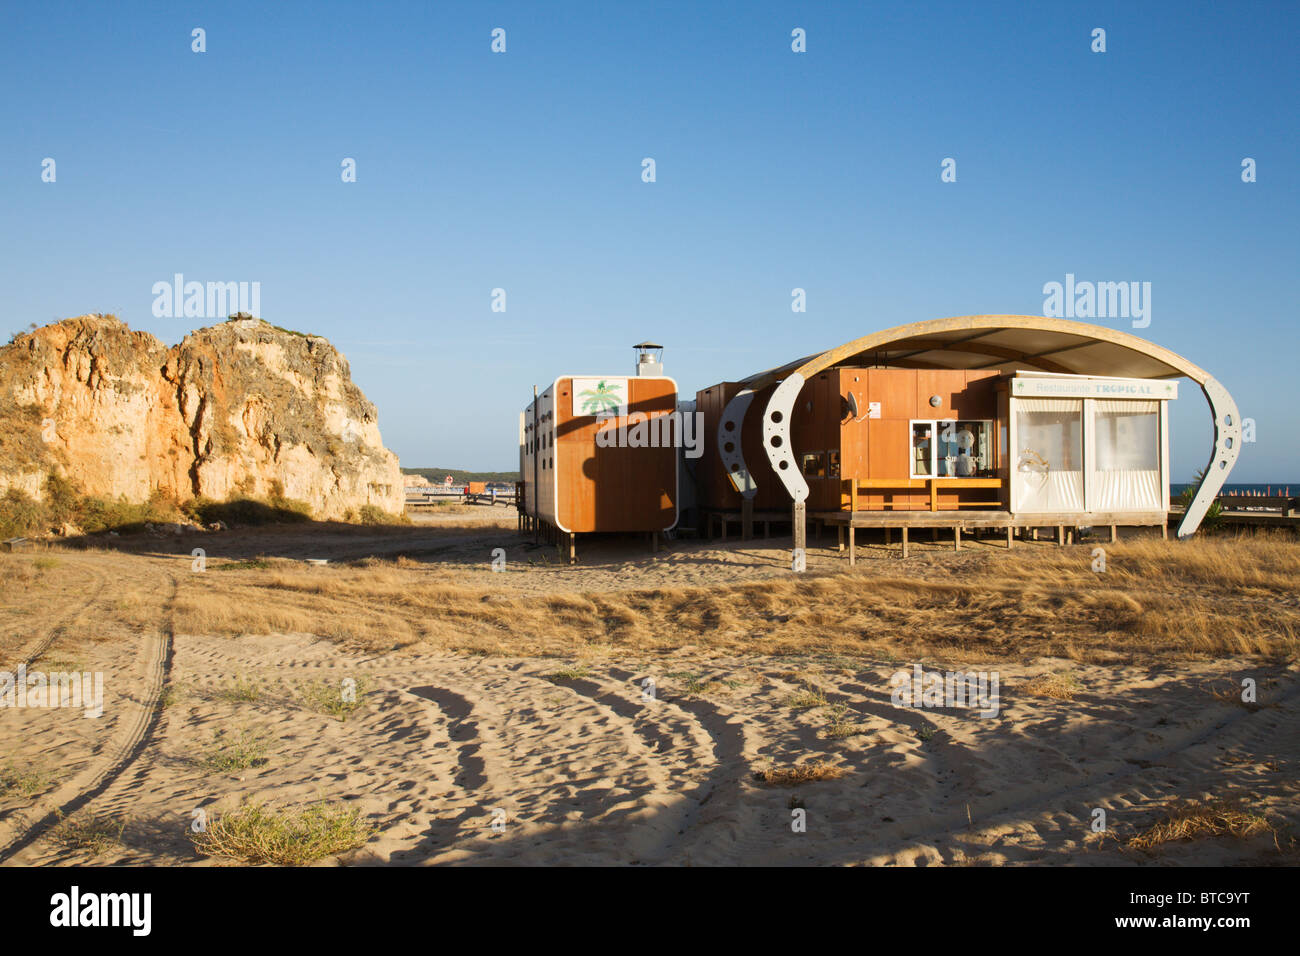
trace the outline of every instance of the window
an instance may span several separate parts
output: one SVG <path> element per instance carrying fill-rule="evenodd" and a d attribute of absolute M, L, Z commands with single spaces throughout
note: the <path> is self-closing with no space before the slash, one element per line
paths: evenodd
<path fill-rule="evenodd" d="M 1096 400 L 1093 404 L 1094 455 L 1087 494 L 1089 510 L 1111 511 L 1160 510 L 1164 507 L 1160 455 L 1159 402 L 1135 400 Z"/>
<path fill-rule="evenodd" d="M 911 422 L 911 477 L 985 477 L 992 474 L 993 422 L 988 420 L 947 420 L 915 421 Z"/>
<path fill-rule="evenodd" d="M 924 421 L 911 423 L 911 477 L 931 477 L 934 473 L 934 448 L 933 435 L 936 424 L 932 421 Z"/>
<path fill-rule="evenodd" d="M 805 477 L 818 478 L 826 477 L 825 464 L 825 452 L 814 452 L 802 455 L 802 461 L 801 468 Z"/>
<path fill-rule="evenodd" d="M 829 452 L 829 456 L 828 477 L 836 479 L 840 478 L 840 452 L 837 448 Z"/>
<path fill-rule="evenodd" d="M 1016 429 L 1016 444 L 1011 461 L 1013 496 L 1018 512 L 1074 512 L 1083 510 L 1083 456 L 1082 433 L 1083 401 L 1068 399 L 1017 399 L 1013 405 Z"/>
<path fill-rule="evenodd" d="M 945 420 L 937 422 L 937 448 L 936 461 L 937 475 L 941 477 L 988 477 L 992 472 L 992 422 L 975 420 Z"/>

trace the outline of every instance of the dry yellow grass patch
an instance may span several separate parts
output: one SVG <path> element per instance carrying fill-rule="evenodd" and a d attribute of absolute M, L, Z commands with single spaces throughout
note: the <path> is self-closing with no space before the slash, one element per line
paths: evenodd
<path fill-rule="evenodd" d="M 1070 700 L 1083 688 L 1070 672 L 1062 671 L 1043 674 L 1038 676 L 1021 685 L 1021 690 L 1031 696 L 1050 698 L 1064 700 Z"/>
<path fill-rule="evenodd" d="M 1170 808 L 1165 817 L 1148 829 L 1130 839 L 1126 845 L 1135 849 L 1149 849 L 1170 842 L 1228 835 L 1241 838 L 1261 833 L 1272 833 L 1277 844 L 1278 831 L 1263 814 L 1250 812 L 1225 800 L 1206 803 L 1191 802 Z"/>
<path fill-rule="evenodd" d="M 837 779 L 846 775 L 847 771 L 826 761 L 820 761 L 786 768 L 768 767 L 755 773 L 755 778 L 770 785 L 789 787 L 811 782 Z"/>
<path fill-rule="evenodd" d="M 724 577 L 695 586 L 639 586 L 637 570 L 586 574 L 600 589 L 577 591 L 546 587 L 553 569 L 516 565 L 510 574 L 489 574 L 484 567 L 395 556 L 316 566 L 276 558 L 230 570 L 175 574 L 178 593 L 168 609 L 176 633 L 218 635 L 305 633 L 381 651 L 413 645 L 438 652 L 577 658 L 607 652 L 658 654 L 690 646 L 708 654 L 815 655 L 885 660 L 958 659 L 970 664 L 1045 656 L 1105 664 L 1252 655 L 1278 661 L 1300 656 L 1300 605 L 1293 582 L 1300 578 L 1300 546 L 1290 534 L 1256 534 L 1175 541 L 1146 537 L 1107 546 L 1107 572 L 1093 573 L 1088 547 L 1039 546 L 924 556 L 905 562 L 873 562 L 820 574 L 777 576 L 728 584 Z M 10 585 L 0 573 L 0 592 L 18 606 L 10 623 L 0 606 L 0 620 L 28 632 L 57 590 L 84 584 L 85 569 L 61 565 L 36 577 L 27 556 L 6 555 L 16 575 Z M 139 597 L 109 610 L 114 622 L 131 629 L 156 628 L 162 613 L 157 564 L 123 554 L 124 586 Z M 247 542 L 247 553 L 275 552 L 279 539 L 273 533 Z"/>

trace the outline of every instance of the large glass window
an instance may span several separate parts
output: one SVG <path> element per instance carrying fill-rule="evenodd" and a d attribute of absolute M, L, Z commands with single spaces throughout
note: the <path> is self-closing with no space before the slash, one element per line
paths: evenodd
<path fill-rule="evenodd" d="M 1088 487 L 1089 510 L 1100 511 L 1160 510 L 1163 506 L 1160 465 L 1159 403 L 1155 401 L 1121 400 L 1096 400 L 1093 411 L 1095 450 L 1093 468 Z"/>
<path fill-rule="evenodd" d="M 1083 454 L 1082 431 L 1083 404 L 1082 400 L 1048 399 L 1016 399 L 1013 406 L 1016 419 L 1016 446 L 1012 463 L 1012 478 L 1017 510 L 1025 512 L 1074 512 L 1083 510 Z"/>

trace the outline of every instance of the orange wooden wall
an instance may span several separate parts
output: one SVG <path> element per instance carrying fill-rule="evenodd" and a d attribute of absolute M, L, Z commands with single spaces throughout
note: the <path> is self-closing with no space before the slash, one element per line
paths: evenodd
<path fill-rule="evenodd" d="M 597 420 L 594 416 L 573 414 L 572 377 L 562 377 L 554 385 L 554 477 L 543 471 L 541 497 L 545 509 L 547 480 L 558 479 L 557 517 L 559 526 L 575 532 L 614 532 L 659 531 L 672 527 L 676 520 L 678 449 L 673 447 L 645 448 L 600 447 L 596 444 Z M 654 416 L 674 412 L 677 400 L 675 385 L 671 379 L 631 376 L 629 382 L 628 411 Z"/>
<path fill-rule="evenodd" d="M 805 477 L 810 489 L 809 510 L 837 510 L 846 499 L 839 483 L 842 478 L 909 478 L 911 419 L 995 420 L 997 371 L 835 368 L 817 374 L 804 385 L 792 411 L 791 434 L 792 451 L 800 468 L 805 454 L 825 454 L 826 478 Z M 704 414 L 704 453 L 697 466 L 697 483 L 701 507 L 738 511 L 742 499 L 729 483 L 717 450 L 717 432 L 725 405 L 742 388 L 738 383 L 724 382 L 696 393 L 697 409 Z M 742 435 L 746 463 L 758 484 L 755 510 L 783 510 L 791 504 L 762 447 L 762 416 L 775 386 L 759 391 L 749 408 Z M 928 493 L 880 491 L 860 499 L 859 508 L 929 508 Z M 991 499 L 992 491 L 985 489 L 960 493 L 967 500 Z M 847 397 L 853 392 L 860 411 L 856 422 L 847 410 Z M 956 506 L 958 492 L 940 494 L 940 507 Z M 880 402 L 880 419 L 867 418 L 870 402 Z M 839 474 L 832 473 L 830 452 L 839 452 Z M 940 396 L 940 406 L 929 405 L 931 395 Z M 998 452 L 995 430 L 993 451 Z"/>

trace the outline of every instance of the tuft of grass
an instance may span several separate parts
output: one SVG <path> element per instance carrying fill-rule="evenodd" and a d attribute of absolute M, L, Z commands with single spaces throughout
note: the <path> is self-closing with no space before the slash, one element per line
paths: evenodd
<path fill-rule="evenodd" d="M 44 770 L 36 767 L 18 769 L 12 762 L 8 762 L 0 767 L 0 797 L 8 797 L 14 795 L 24 798 L 29 798 L 44 789 L 51 779 L 50 774 Z"/>
<path fill-rule="evenodd" d="M 39 570 L 50 570 L 59 566 L 60 562 L 58 558 L 50 556 L 40 556 L 33 559 L 33 566 Z"/>
<path fill-rule="evenodd" d="M 277 809 L 259 802 L 247 802 L 210 820 L 204 833 L 191 833 L 191 839 L 199 853 L 210 856 L 224 857 L 245 863 L 289 866 L 302 865 L 342 853 L 360 846 L 369 838 L 373 828 L 361 819 L 360 808 L 320 804 L 304 808 Z"/>
<path fill-rule="evenodd" d="M 1223 703 L 1233 706 L 1238 706 L 1253 712 L 1261 709 L 1262 705 L 1256 702 L 1250 702 L 1243 700 L 1241 687 L 1230 681 L 1225 688 L 1211 688 L 1209 692 L 1211 696 Z"/>
<path fill-rule="evenodd" d="M 795 786 L 806 783 L 836 779 L 844 776 L 846 771 L 825 761 L 822 761 L 784 768 L 770 766 L 755 773 L 755 780 L 774 786 Z"/>
<path fill-rule="evenodd" d="M 232 681 L 218 689 L 217 696 L 232 702 L 250 702 L 258 700 L 261 695 L 261 689 L 256 682 L 241 675 L 237 675 Z"/>
<path fill-rule="evenodd" d="M 267 558 L 260 557 L 236 561 L 227 562 L 216 566 L 214 570 L 263 570 L 272 567 L 271 563 Z"/>
<path fill-rule="evenodd" d="M 938 728 L 932 724 L 926 723 L 919 727 L 916 732 L 919 739 L 923 742 L 927 742 L 933 738 L 938 732 Z"/>
<path fill-rule="evenodd" d="M 119 843 L 125 827 L 125 820 L 97 815 L 84 808 L 71 816 L 60 816 L 60 820 L 50 832 L 50 839 L 66 848 L 86 851 L 97 857 Z"/>
<path fill-rule="evenodd" d="M 233 773 L 267 764 L 270 759 L 266 756 L 267 744 L 266 738 L 250 730 L 244 730 L 236 734 L 229 734 L 224 729 L 217 730 L 199 762 L 204 769 L 220 773 Z"/>
<path fill-rule="evenodd" d="M 340 682 L 334 683 L 324 680 L 314 680 L 300 684 L 297 689 L 296 696 L 301 705 L 312 711 L 330 716 L 342 721 L 363 707 L 364 698 L 370 691 L 370 680 L 364 677 L 351 678 L 354 683 L 350 686 Z"/>
<path fill-rule="evenodd" d="M 572 666 L 563 668 L 548 674 L 543 675 L 544 679 L 557 683 L 589 677 L 591 673 L 589 667 L 585 664 L 577 664 Z"/>
<path fill-rule="evenodd" d="M 1062 671 L 1039 675 L 1023 684 L 1021 688 L 1025 693 L 1031 696 L 1050 698 L 1064 700 L 1072 700 L 1076 693 L 1082 690 L 1082 686 L 1069 671 Z"/>
<path fill-rule="evenodd" d="M 812 685 L 806 685 L 803 690 L 794 693 L 788 696 L 784 703 L 795 710 L 807 710 L 824 707 L 829 707 L 830 703 L 826 697 L 824 691 Z"/>
<path fill-rule="evenodd" d="M 701 674 L 692 672 L 675 672 L 665 675 L 671 678 L 682 682 L 682 696 L 688 698 L 702 697 L 715 687 L 715 682 L 706 680 Z"/>
<path fill-rule="evenodd" d="M 1126 845 L 1136 849 L 1151 849 L 1165 843 L 1226 835 L 1241 838 L 1261 833 L 1271 833 L 1277 842 L 1278 830 L 1263 814 L 1251 812 L 1226 800 L 1216 800 L 1205 803 L 1189 802 L 1168 808 L 1166 815 L 1151 827 L 1131 838 Z"/>
<path fill-rule="evenodd" d="M 849 710 L 847 704 L 832 704 L 828 709 L 830 721 L 826 729 L 826 735 L 834 740 L 863 735 L 867 732 L 865 726 L 848 718 Z"/>

